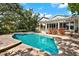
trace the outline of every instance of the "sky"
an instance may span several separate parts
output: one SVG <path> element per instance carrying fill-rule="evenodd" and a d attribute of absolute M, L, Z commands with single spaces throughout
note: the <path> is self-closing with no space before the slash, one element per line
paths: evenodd
<path fill-rule="evenodd" d="M 40 16 L 43 16 L 45 13 L 46 17 L 51 17 L 57 15 L 71 15 L 71 13 L 68 9 L 67 6 L 68 8 L 68 4 L 67 3 L 61 4 L 63 3 L 21 3 L 21 6 L 25 9 L 27 9 L 32 8 L 34 13 L 40 13 Z"/>

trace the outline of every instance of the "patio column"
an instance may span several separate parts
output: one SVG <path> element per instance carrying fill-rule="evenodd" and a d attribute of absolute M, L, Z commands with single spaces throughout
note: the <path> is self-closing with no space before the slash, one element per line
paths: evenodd
<path fill-rule="evenodd" d="M 71 31 L 70 26 L 71 25 L 69 21 L 69 31 Z"/>
<path fill-rule="evenodd" d="M 58 21 L 58 29 L 60 29 L 60 23 Z"/>
<path fill-rule="evenodd" d="M 60 27 L 60 23 L 58 21 L 58 34 L 60 34 L 59 31 Z"/>
<path fill-rule="evenodd" d="M 45 25 L 45 32 L 47 32 L 47 22 Z"/>

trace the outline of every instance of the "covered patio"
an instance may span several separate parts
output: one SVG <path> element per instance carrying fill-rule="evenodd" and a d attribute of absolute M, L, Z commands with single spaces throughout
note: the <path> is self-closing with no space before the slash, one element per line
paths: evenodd
<path fill-rule="evenodd" d="M 47 32 L 49 28 L 50 29 L 58 29 L 62 28 L 66 31 L 64 32 L 74 32 L 78 33 L 79 31 L 79 17 L 78 16 L 74 17 L 76 16 L 69 16 L 71 17 L 67 16 L 62 16 L 58 15 L 50 19 L 44 21 L 40 21 L 39 24 L 39 29 L 44 31 Z"/>

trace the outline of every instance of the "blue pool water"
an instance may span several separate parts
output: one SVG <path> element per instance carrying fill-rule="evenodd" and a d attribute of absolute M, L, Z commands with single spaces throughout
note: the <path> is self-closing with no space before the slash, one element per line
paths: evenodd
<path fill-rule="evenodd" d="M 44 51 L 46 51 L 52 54 L 58 54 L 58 50 L 54 40 L 54 38 L 51 38 L 49 37 L 36 34 L 14 34 L 13 37 L 14 38 L 18 40 L 21 40 L 22 42 L 23 43 L 29 45 L 33 47 L 38 48 Z"/>

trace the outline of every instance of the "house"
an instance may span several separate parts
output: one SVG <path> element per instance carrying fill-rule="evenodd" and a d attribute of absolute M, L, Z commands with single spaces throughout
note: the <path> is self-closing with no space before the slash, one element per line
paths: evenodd
<path fill-rule="evenodd" d="M 46 33 L 50 27 L 52 29 L 57 29 L 64 28 L 65 32 L 79 32 L 79 16 L 67 16 L 61 15 L 57 15 L 51 18 L 51 19 L 44 17 L 39 21 L 39 31 L 41 31 L 42 33 L 42 31 Z"/>

